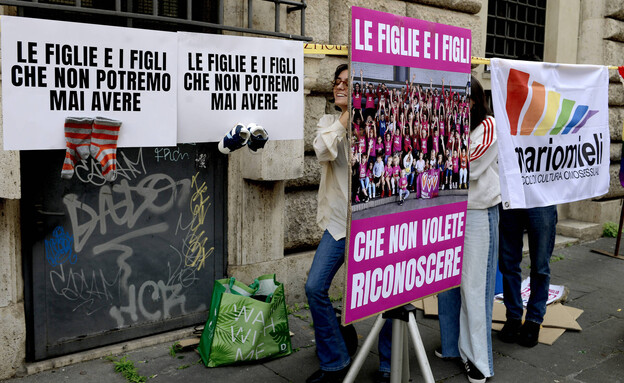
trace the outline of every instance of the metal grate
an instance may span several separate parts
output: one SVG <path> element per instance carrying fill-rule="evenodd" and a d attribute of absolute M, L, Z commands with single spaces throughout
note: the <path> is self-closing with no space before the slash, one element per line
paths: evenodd
<path fill-rule="evenodd" d="M 521 57 L 537 57 L 540 61 L 543 57 L 545 21 L 546 17 L 546 0 L 488 0 L 487 34 L 486 41 L 486 57 L 493 57 L 513 59 Z"/>
<path fill-rule="evenodd" d="M 225 31 L 248 33 L 266 36 L 280 37 L 294 40 L 311 41 L 311 37 L 305 36 L 305 11 L 307 7 L 306 0 L 256 0 L 273 3 L 275 7 L 275 30 L 261 30 L 252 28 L 251 22 L 253 14 L 252 0 L 248 0 L 247 15 L 248 23 L 246 27 L 231 26 L 223 24 L 224 0 L 63 0 L 0 0 L 0 5 L 16 6 L 20 16 L 121 26 L 174 31 L 184 31 L 210 33 L 218 33 Z M 301 20 L 301 35 L 296 35 L 280 32 L 280 12 L 285 5 L 287 13 L 300 12 Z"/>

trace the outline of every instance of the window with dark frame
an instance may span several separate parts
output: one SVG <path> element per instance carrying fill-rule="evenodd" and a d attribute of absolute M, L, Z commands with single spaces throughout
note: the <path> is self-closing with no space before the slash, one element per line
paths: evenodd
<path fill-rule="evenodd" d="M 234 26 L 223 24 L 224 0 L 0 0 L 0 5 L 17 6 L 18 16 L 108 25 L 170 31 L 182 31 L 202 33 L 219 33 L 226 31 L 256 34 L 262 36 L 270 36 L 303 41 L 312 41 L 311 37 L 305 36 L 305 11 L 307 7 L 306 0 L 256 0 L 260 2 L 269 2 L 275 5 L 275 30 L 262 30 L 253 28 L 252 17 L 254 13 L 253 0 L 247 3 L 247 22 L 245 26 Z M 285 9 L 288 14 L 294 12 L 301 17 L 301 35 L 281 32 L 284 22 L 280 25 L 280 11 Z"/>
<path fill-rule="evenodd" d="M 488 0 L 488 10 L 486 44 L 486 58 L 497 58 L 516 59 L 520 57 L 536 57 L 541 61 L 544 56 L 544 44 L 546 12 L 546 0 Z"/>

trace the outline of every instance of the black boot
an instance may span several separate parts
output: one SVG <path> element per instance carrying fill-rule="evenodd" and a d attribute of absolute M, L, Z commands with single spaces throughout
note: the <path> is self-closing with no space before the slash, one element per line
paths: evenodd
<path fill-rule="evenodd" d="M 539 335 L 541 324 L 527 320 L 522 326 L 519 331 L 518 339 L 517 343 L 522 346 L 527 347 L 534 347 L 538 342 Z"/>
<path fill-rule="evenodd" d="M 507 319 L 503 328 L 498 334 L 499 339 L 506 343 L 515 343 L 518 339 L 518 333 L 522 325 L 522 321 L 518 319 Z"/>

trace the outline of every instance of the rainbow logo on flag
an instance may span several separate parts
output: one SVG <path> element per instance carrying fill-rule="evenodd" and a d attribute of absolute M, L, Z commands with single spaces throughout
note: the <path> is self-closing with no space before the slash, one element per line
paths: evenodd
<path fill-rule="evenodd" d="M 531 135 L 538 136 L 577 133 L 587 122 L 593 116 L 599 111 L 589 110 L 589 106 L 580 104 L 575 107 L 576 101 L 562 98 L 560 93 L 552 90 L 547 90 L 543 84 L 533 81 L 529 88 L 529 73 L 510 68 L 507 83 L 506 111 L 509 119 L 511 135 Z M 521 113 L 531 92 L 530 104 L 521 120 Z"/>

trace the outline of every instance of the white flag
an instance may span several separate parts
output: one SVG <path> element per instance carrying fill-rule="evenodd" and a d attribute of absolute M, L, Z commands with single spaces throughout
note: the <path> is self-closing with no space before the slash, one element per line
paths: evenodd
<path fill-rule="evenodd" d="M 603 195 L 608 192 L 610 178 L 609 171 L 609 152 L 610 144 L 608 110 L 608 67 L 602 66 L 559 64 L 491 59 L 492 93 L 498 138 L 500 178 L 503 205 L 504 209 L 540 207 L 575 201 Z"/>

